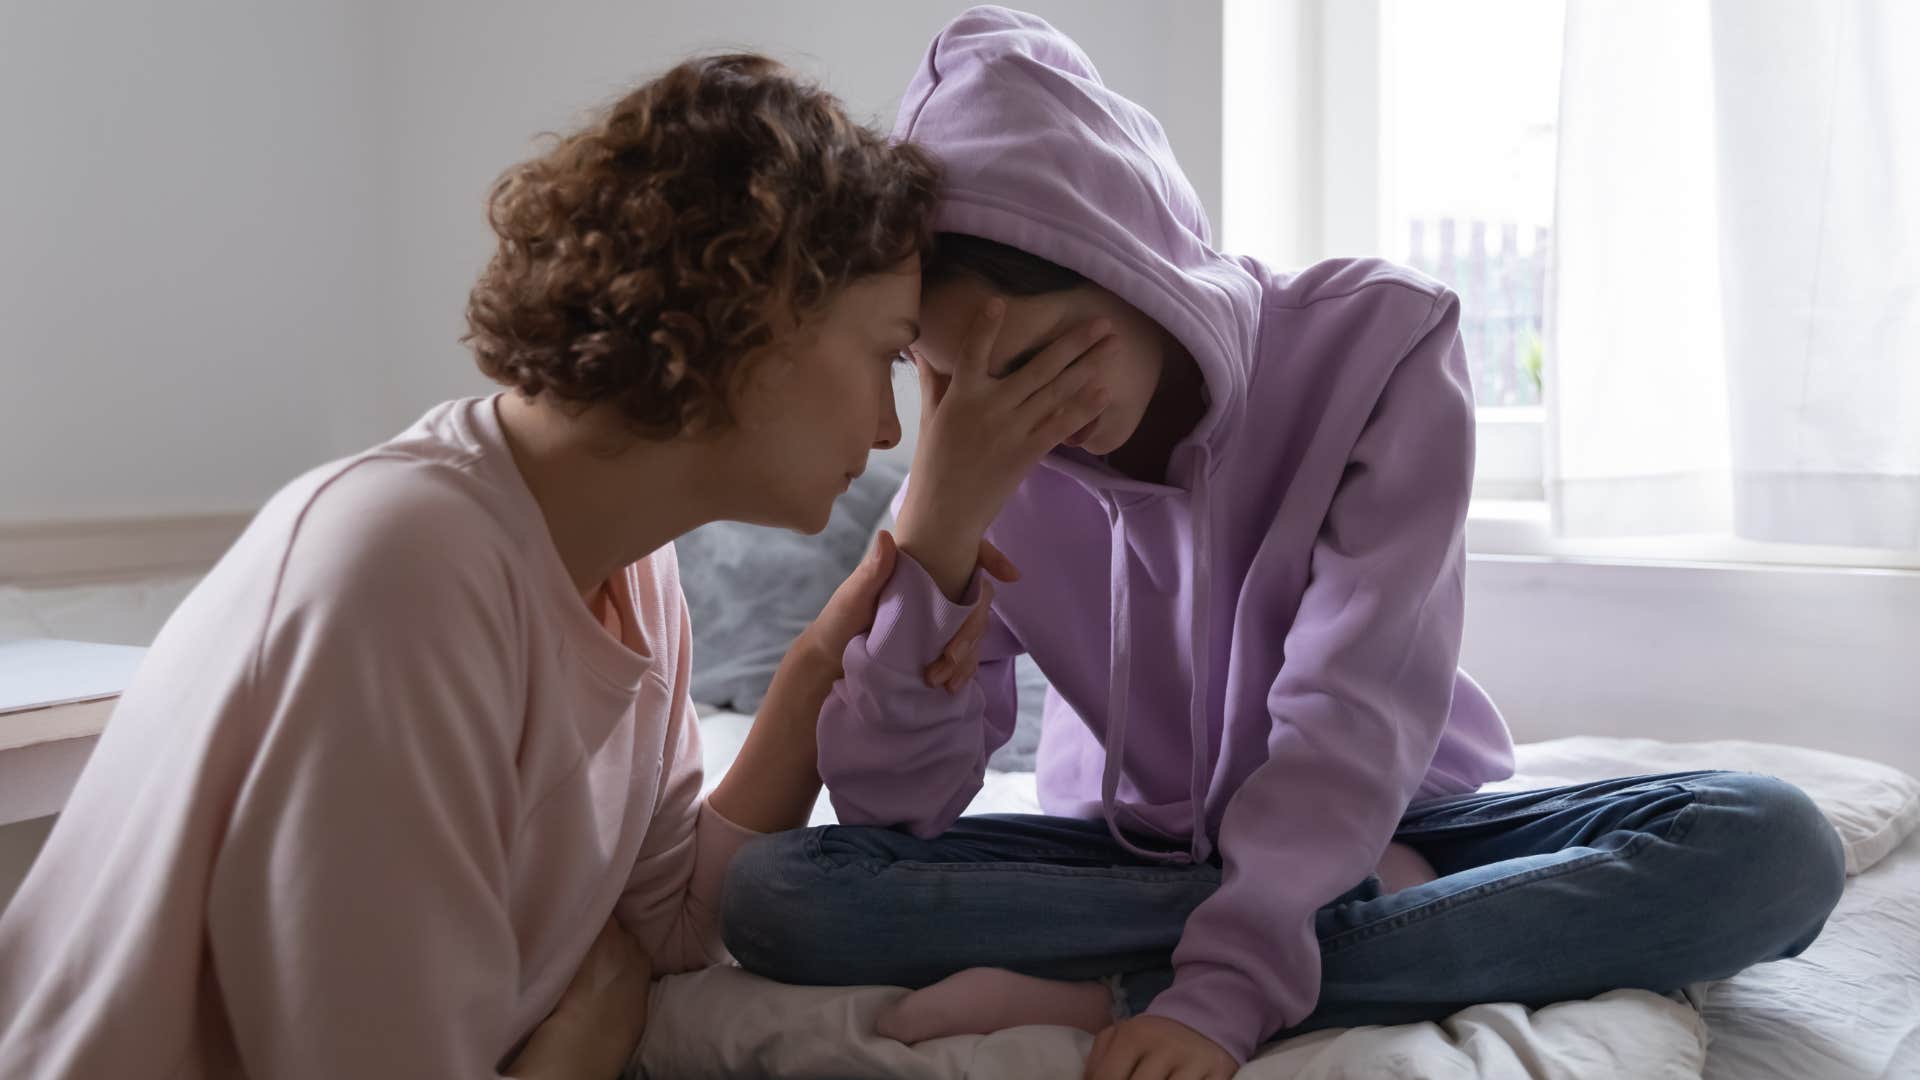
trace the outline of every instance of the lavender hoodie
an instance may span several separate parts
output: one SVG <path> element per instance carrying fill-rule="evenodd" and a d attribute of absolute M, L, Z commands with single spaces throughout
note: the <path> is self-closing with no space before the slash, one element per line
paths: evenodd
<path fill-rule="evenodd" d="M 929 838 L 948 828 L 980 787 L 988 755 L 1010 737 L 1015 718 L 1014 655 L 1030 653 L 1051 682 L 1039 757 L 1040 802 L 1050 814 L 1104 819 L 1125 846 L 1175 862 L 1221 858 L 1223 885 L 1190 916 L 1174 958 L 1176 979 L 1149 1010 L 1200 1030 L 1243 1061 L 1264 1037 L 1305 1018 L 1316 1004 L 1321 968 L 1313 914 L 1373 871 L 1410 800 L 1467 791 L 1511 773 L 1511 741 L 1495 706 L 1457 666 L 1463 621 L 1464 523 L 1473 468 L 1474 407 L 1451 292 L 1414 272 L 1376 260 L 1329 260 L 1293 274 L 1215 252 L 1203 210 L 1152 116 L 1107 88 L 1082 50 L 1039 18 L 994 6 L 970 9 L 938 34 L 904 98 L 895 134 L 931 149 L 949 170 L 937 227 L 1007 243 L 1080 272 L 1157 320 L 1194 355 L 1210 394 L 1206 415 L 1172 455 L 1166 485 L 1130 481 L 1077 450 L 1057 450 L 1025 479 L 988 533 L 1025 574 L 998 594 L 977 680 L 957 697 L 924 687 L 920 674 L 966 616 L 910 557 L 901 559 L 870 634 L 854 641 L 819 726 L 820 767 L 843 823 L 899 826 Z"/>

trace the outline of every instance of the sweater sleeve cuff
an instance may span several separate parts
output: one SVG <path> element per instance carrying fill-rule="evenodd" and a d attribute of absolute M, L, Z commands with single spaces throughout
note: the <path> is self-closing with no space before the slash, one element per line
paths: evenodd
<path fill-rule="evenodd" d="M 1244 1066 L 1263 1040 L 1279 1024 L 1271 1022 L 1259 987 L 1245 975 L 1227 967 L 1189 964 L 1178 968 L 1174 984 L 1154 998 L 1146 1013 L 1179 1022 L 1217 1043 Z"/>
<path fill-rule="evenodd" d="M 937 659 L 982 598 L 986 572 L 976 568 L 960 603 L 949 599 L 920 564 L 903 551 L 897 557 L 894 573 L 882 592 L 871 631 L 865 636 L 864 647 L 872 658 L 886 668 L 918 674 Z M 861 638 L 855 638 L 849 649 L 863 647 Z"/>
<path fill-rule="evenodd" d="M 761 834 L 732 822 L 703 799 L 696 819 L 694 844 L 695 852 L 693 873 L 689 888 L 692 897 L 706 910 L 717 911 L 721 893 L 732 858 L 741 846 Z"/>

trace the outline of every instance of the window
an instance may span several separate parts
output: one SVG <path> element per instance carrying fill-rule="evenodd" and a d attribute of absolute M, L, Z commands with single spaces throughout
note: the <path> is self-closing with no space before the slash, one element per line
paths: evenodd
<path fill-rule="evenodd" d="M 1332 256 L 1380 255 L 1409 264 L 1447 284 L 1462 296 L 1462 330 L 1480 411 L 1476 498 L 1542 501 L 1543 433 L 1545 280 L 1551 244 L 1563 0 L 1226 0 L 1225 47 L 1223 238 L 1225 245 L 1289 267 Z"/>
<path fill-rule="evenodd" d="M 1563 89 L 1563 56 L 1602 66 L 1572 72 L 1589 80 L 1609 70 L 1603 49 L 1611 47 L 1628 69 L 1612 71 L 1624 87 L 1648 82 L 1646 40 L 1670 68 L 1689 47 L 1668 32 L 1633 33 L 1639 21 L 1695 28 L 1704 49 L 1714 26 L 1728 32 L 1734 61 L 1759 57 L 1758 86 L 1778 83 L 1765 58 L 1796 55 L 1771 25 L 1819 28 L 1827 49 L 1855 17 L 1818 4 L 1711 20 L 1703 4 L 1576 8 L 1571 41 L 1566 0 L 1224 0 L 1222 247 L 1292 268 L 1330 257 L 1381 255 L 1417 266 L 1463 295 L 1462 329 L 1475 383 L 1479 440 L 1468 546 L 1481 554 L 1913 568 L 1915 551 L 1767 542 L 1725 532 L 1642 531 L 1609 538 L 1591 530 L 1554 533 L 1544 486 L 1548 407 L 1559 421 L 1594 401 L 1561 392 L 1547 324 L 1570 312 L 1546 294 L 1547 274 L 1569 269 L 1560 256 L 1578 236 L 1555 237 L 1555 227 L 1594 226 L 1560 194 L 1593 174 L 1556 175 L 1567 151 L 1591 146 L 1579 123 L 1604 84 L 1579 80 Z M 1796 133 L 1804 138 L 1826 119 L 1881 166 L 1893 161 L 1870 134 L 1882 128 L 1906 131 L 1899 109 L 1840 105 L 1887 91 L 1883 70 L 1854 63 L 1815 83 Z M 1693 96 L 1683 103 L 1649 90 L 1660 119 L 1714 91 L 1698 70 L 1672 69 Z M 1620 178 L 1651 179 L 1658 186 L 1673 170 L 1672 154 L 1655 153 L 1647 177 L 1628 161 L 1612 161 Z M 1733 149 L 1749 156 L 1774 145 L 1770 127 L 1746 127 Z M 1878 56 L 1873 34 L 1855 34 L 1848 48 Z M 1693 156 L 1730 154 L 1729 145 L 1697 145 L 1680 146 Z M 1806 78 L 1824 69 L 1803 64 L 1778 73 Z M 1884 260 L 1895 247 L 1875 239 L 1865 246 Z M 1619 225 L 1644 234 L 1649 222 L 1628 216 Z M 1774 199 L 1786 190 L 1758 172 Z M 1656 374 L 1647 393 L 1672 392 Z M 1837 431 L 1831 415 L 1802 419 L 1817 422 Z"/>
<path fill-rule="evenodd" d="M 1461 296 L 1461 330 L 1480 411 L 1477 497 L 1541 500 L 1546 273 L 1551 247 L 1563 3 L 1558 0 L 1383 0 L 1380 15 L 1380 236 L 1382 252 L 1445 283 Z"/>
<path fill-rule="evenodd" d="M 1387 0 L 1381 12 L 1381 205 L 1383 254 L 1445 282 L 1462 297 L 1462 330 L 1480 406 L 1495 408 L 1537 406 L 1541 401 L 1546 270 L 1552 227 L 1562 4 L 1545 0 L 1455 0 L 1447 3 Z"/>

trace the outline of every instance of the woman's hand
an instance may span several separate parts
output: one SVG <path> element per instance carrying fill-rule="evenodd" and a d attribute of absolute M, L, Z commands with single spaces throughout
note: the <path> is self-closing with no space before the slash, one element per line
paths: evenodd
<path fill-rule="evenodd" d="M 997 377 L 988 371 L 1006 302 L 996 297 L 976 315 L 950 378 L 944 378 L 916 357 L 922 392 L 922 425 L 909 490 L 900 515 L 900 544 L 929 571 L 947 596 L 957 600 L 970 577 L 978 544 L 1005 502 L 1034 464 L 1096 416 L 1107 403 L 1108 392 L 1097 383 L 1099 360 L 1117 344 L 1108 321 L 1099 320 L 1074 328 L 1044 348 L 1026 366 Z"/>
<path fill-rule="evenodd" d="M 1106 1029 L 1097 1036 L 1086 1062 L 1083 1080 L 1227 1080 L 1238 1071 L 1239 1065 L 1225 1049 L 1192 1029 L 1176 1021 L 1153 1015 L 1138 1015 Z"/>
<path fill-rule="evenodd" d="M 505 1070 L 515 1080 L 615 1080 L 627 1066 L 644 1031 L 652 973 L 650 957 L 614 919 L 608 919 L 552 1013 L 536 1029 L 523 1050 Z"/>
<path fill-rule="evenodd" d="M 804 650 L 814 663 L 837 674 L 841 667 L 841 658 L 851 639 L 871 628 L 880 592 L 893 573 L 897 557 L 897 548 L 892 534 L 882 529 L 868 553 L 836 590 L 820 613 L 803 632 L 796 646 Z"/>
<path fill-rule="evenodd" d="M 1016 566 L 990 542 L 983 539 L 979 545 L 978 564 L 989 576 L 982 583 L 981 594 L 966 619 L 946 646 L 941 656 L 925 669 L 924 677 L 928 687 L 943 688 L 955 695 L 977 674 L 979 645 L 990 624 L 991 605 L 996 593 L 995 580 L 1012 583 L 1021 577 Z"/>
<path fill-rule="evenodd" d="M 821 665 L 838 675 L 844 650 L 853 638 L 871 629 L 880 593 L 894 572 L 898 551 L 891 533 L 882 530 L 867 557 L 840 586 L 819 615 L 803 634 L 801 645 Z M 977 543 L 975 562 L 990 575 L 973 610 L 940 655 L 925 671 L 927 686 L 944 688 L 954 694 L 970 680 L 978 669 L 978 647 L 987 630 L 995 579 L 1004 582 L 1018 581 L 1020 574 L 1008 558 L 984 538 Z"/>

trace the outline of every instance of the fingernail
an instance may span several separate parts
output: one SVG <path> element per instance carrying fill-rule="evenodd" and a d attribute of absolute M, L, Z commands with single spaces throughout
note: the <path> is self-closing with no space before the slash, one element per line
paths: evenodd
<path fill-rule="evenodd" d="M 995 297 L 988 305 L 987 314 L 992 318 L 999 318 L 1004 314 L 1006 307 L 1006 303 L 1004 299 Z"/>

